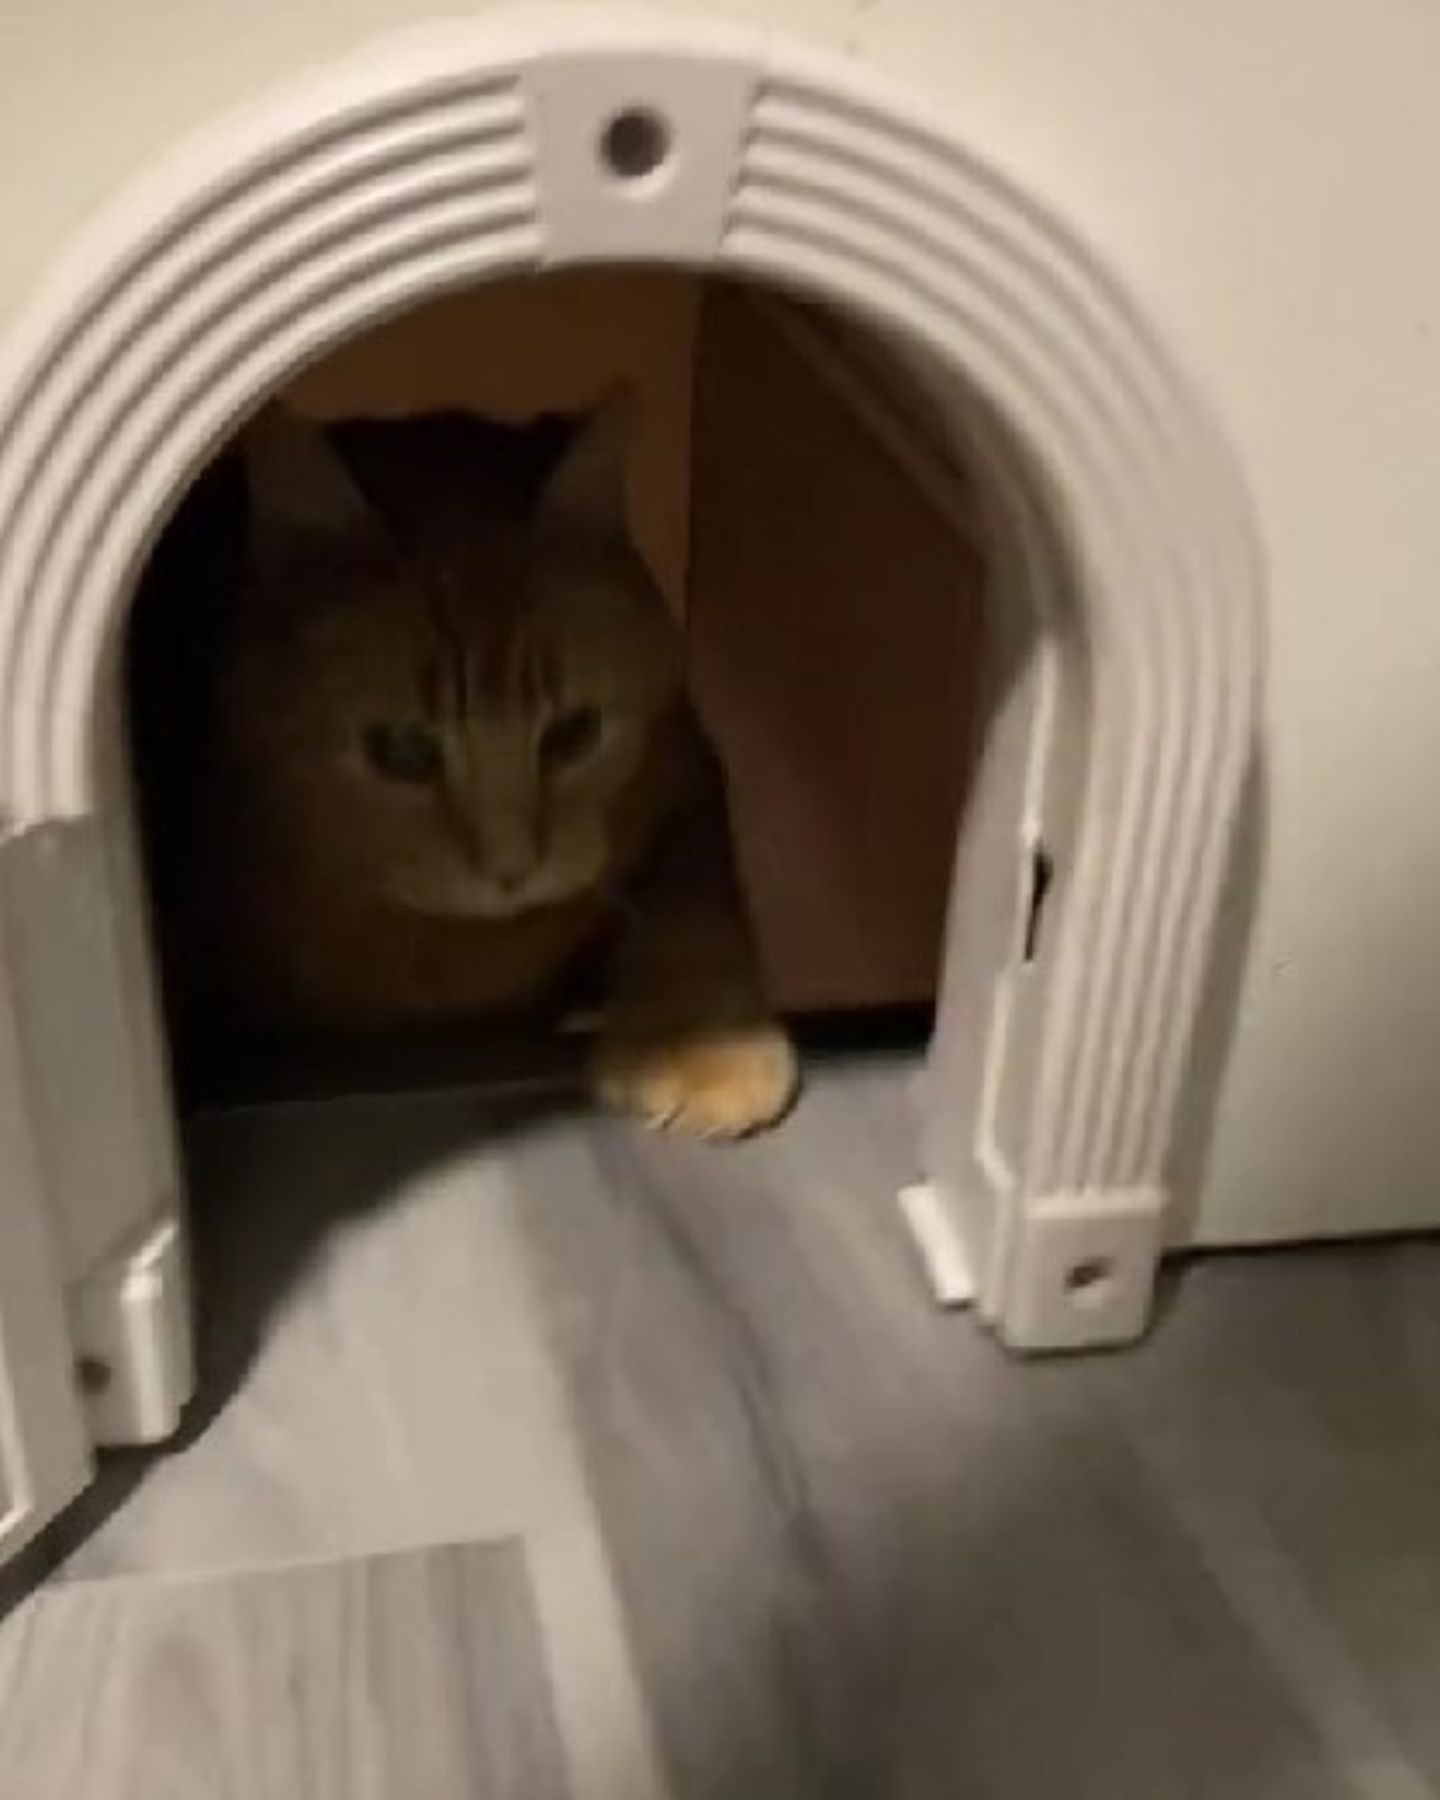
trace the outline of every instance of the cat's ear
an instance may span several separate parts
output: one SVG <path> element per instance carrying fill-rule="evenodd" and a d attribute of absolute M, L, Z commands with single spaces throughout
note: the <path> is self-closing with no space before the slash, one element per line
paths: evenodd
<path fill-rule="evenodd" d="M 635 409 L 633 389 L 623 387 L 612 390 L 595 411 L 578 426 L 541 490 L 536 519 L 542 529 L 593 539 L 623 541 L 628 537 L 626 478 Z"/>
<path fill-rule="evenodd" d="M 252 541 L 263 551 L 283 548 L 299 540 L 338 546 L 354 546 L 374 541 L 381 535 L 379 520 L 363 496 L 322 426 L 303 418 L 282 405 L 272 401 L 251 421 L 242 434 L 241 446 L 249 497 Z"/>

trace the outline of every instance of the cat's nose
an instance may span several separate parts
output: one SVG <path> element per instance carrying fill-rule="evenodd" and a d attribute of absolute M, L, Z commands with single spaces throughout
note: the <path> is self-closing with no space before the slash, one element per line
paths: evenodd
<path fill-rule="evenodd" d="M 527 870 L 523 864 L 515 863 L 492 864 L 490 871 L 491 878 L 497 888 L 507 894 L 512 894 L 521 888 L 526 878 Z"/>

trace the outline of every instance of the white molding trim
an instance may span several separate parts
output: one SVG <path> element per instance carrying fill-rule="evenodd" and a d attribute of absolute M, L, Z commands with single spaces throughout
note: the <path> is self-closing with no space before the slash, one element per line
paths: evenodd
<path fill-rule="evenodd" d="M 0 807 L 21 825 L 94 816 L 103 792 L 108 687 L 133 576 L 169 509 L 212 447 L 275 386 L 325 347 L 423 297 L 489 277 L 603 258 L 661 261 L 749 276 L 840 303 L 968 392 L 996 427 L 986 449 L 1033 641 L 993 720 L 978 792 L 963 832 L 952 947 L 930 1093 L 929 1176 L 963 1228 L 984 1314 L 1016 1343 L 1098 1341 L 1136 1330 L 1136 1293 L 1087 1282 L 1083 1310 L 1055 1317 L 1019 1292 L 1062 1204 L 1068 1231 L 1091 1204 L 1109 1244 L 1119 1217 L 1139 1220 L 1141 1281 L 1154 1269 L 1176 1111 L 1254 725 L 1263 633 L 1263 592 L 1245 484 L 1206 411 L 1137 307 L 1065 224 L 964 145 L 954 128 L 851 63 L 709 23 L 591 10 L 533 11 L 402 35 L 179 149 L 86 236 L 0 352 Z M 669 121 L 671 156 L 657 174 L 628 185 L 602 169 L 595 147 L 610 110 L 634 103 Z M 1041 953 L 1023 968 L 1018 949 L 1032 844 L 1053 849 L 1058 875 Z M 139 921 L 121 922 L 143 963 Z"/>

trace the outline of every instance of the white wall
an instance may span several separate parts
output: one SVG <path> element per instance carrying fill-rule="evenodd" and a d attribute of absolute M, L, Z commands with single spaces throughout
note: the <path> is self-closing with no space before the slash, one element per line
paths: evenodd
<path fill-rule="evenodd" d="M 938 96 L 970 139 L 1068 213 L 1144 299 L 1225 418 L 1251 476 L 1267 541 L 1274 613 L 1262 885 L 1198 1232 L 1210 1241 L 1440 1221 L 1440 942 L 1430 923 L 1440 892 L 1440 496 L 1440 235 L 1433 196 L 1440 163 L 1440 10 L 1413 0 L 1217 0 L 1207 9 L 1161 0 L 768 0 L 723 0 L 709 10 L 777 26 L 854 53 Z M 143 0 L 9 0 L 0 15 L 0 328 L 87 213 L 180 135 L 303 68 L 433 10 L 418 0 Z"/>

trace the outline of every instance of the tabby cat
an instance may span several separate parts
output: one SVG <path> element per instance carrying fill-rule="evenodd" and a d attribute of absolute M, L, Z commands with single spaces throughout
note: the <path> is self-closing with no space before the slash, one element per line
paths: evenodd
<path fill-rule="evenodd" d="M 684 695 L 678 631 L 629 538 L 623 499 L 627 406 L 616 400 L 586 419 L 508 426 L 460 414 L 318 426 L 273 405 L 247 428 L 239 445 L 245 497 L 228 596 L 187 596 L 214 619 L 201 672 L 187 677 L 195 735 L 180 759 L 188 785 L 182 880 L 161 903 L 177 917 L 181 1008 L 244 1030 L 361 1031 L 543 1009 L 582 959 L 604 955 L 606 976 L 593 1068 L 598 1093 L 652 1125 L 709 1137 L 736 1136 L 776 1120 L 794 1093 L 797 1066 L 788 1039 L 765 1005 L 731 863 L 722 784 Z M 171 683 L 181 651 L 172 638 L 166 655 Z"/>

